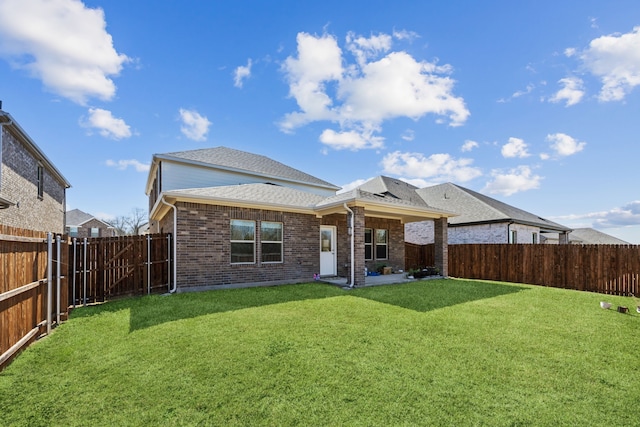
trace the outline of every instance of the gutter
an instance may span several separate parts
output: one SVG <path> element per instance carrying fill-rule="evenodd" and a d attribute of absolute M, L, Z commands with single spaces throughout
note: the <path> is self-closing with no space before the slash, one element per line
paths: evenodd
<path fill-rule="evenodd" d="M 342 204 L 346 210 L 350 213 L 349 227 L 350 241 L 350 261 L 351 265 L 350 270 L 350 283 L 349 287 L 352 288 L 354 287 L 355 275 L 355 269 L 354 271 L 355 264 L 354 255 L 355 251 L 354 230 L 354 212 L 350 209 L 346 203 Z"/>
<path fill-rule="evenodd" d="M 169 203 L 164 200 L 164 195 L 159 199 L 162 203 L 172 208 L 173 210 L 173 272 L 173 288 L 169 290 L 169 293 L 172 294 L 176 292 L 177 288 L 177 210 L 176 206 Z"/>

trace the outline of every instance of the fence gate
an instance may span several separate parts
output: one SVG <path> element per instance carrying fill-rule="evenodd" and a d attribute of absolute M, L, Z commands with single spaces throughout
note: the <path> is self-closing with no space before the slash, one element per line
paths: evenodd
<path fill-rule="evenodd" d="M 170 287 L 171 267 L 171 235 L 162 233 L 139 236 L 73 239 L 70 248 L 70 258 L 69 304 L 73 306 L 105 301 L 115 297 L 167 292 Z"/>

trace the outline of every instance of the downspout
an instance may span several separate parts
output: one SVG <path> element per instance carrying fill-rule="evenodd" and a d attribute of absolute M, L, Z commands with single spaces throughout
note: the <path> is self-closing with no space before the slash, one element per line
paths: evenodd
<path fill-rule="evenodd" d="M 4 117 L 8 119 L 8 121 L 6 122 L 0 122 L 0 194 L 2 189 L 1 187 L 2 167 L 2 160 L 3 138 L 3 126 L 7 125 L 11 125 L 13 122 L 7 115 L 3 114 L 1 114 Z M 0 100 L 0 113 L 2 112 L 2 104 Z M 0 206 L 0 210 L 1 209 L 8 207 L 9 206 Z"/>
<path fill-rule="evenodd" d="M 169 203 L 164 200 L 164 196 L 162 196 L 160 200 L 162 203 L 172 208 L 173 210 L 173 265 L 173 288 L 168 291 L 172 294 L 175 293 L 177 288 L 177 210 L 176 206 Z"/>
<path fill-rule="evenodd" d="M 354 271 L 355 264 L 354 255 L 355 251 L 354 230 L 354 212 L 348 207 L 346 203 L 342 204 L 346 210 L 350 213 L 350 222 L 349 226 L 350 234 L 350 261 L 351 265 L 350 272 L 350 283 L 349 287 L 352 288 L 354 287 L 355 275 L 355 269 Z"/>

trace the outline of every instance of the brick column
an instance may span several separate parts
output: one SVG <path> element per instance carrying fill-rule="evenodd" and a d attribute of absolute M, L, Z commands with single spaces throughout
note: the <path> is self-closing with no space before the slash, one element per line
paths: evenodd
<path fill-rule="evenodd" d="M 448 231 L 447 218 L 434 219 L 434 224 L 435 262 L 435 266 L 440 272 L 443 277 L 448 277 Z"/>
<path fill-rule="evenodd" d="M 364 271 L 365 267 L 365 255 L 364 234 L 365 222 L 364 207 L 353 207 L 352 209 L 354 213 L 354 264 L 354 286 L 364 286 L 365 282 L 365 275 Z"/>

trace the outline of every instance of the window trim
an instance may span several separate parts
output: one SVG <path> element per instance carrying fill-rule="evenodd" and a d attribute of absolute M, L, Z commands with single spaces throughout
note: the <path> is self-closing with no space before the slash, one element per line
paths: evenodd
<path fill-rule="evenodd" d="M 388 229 L 376 229 L 375 232 L 375 243 L 374 241 L 375 249 L 375 259 L 378 260 L 388 260 L 389 258 L 389 250 L 388 252 L 389 243 L 388 245 L 389 239 L 389 233 Z M 384 243 L 378 243 L 377 234 L 378 231 L 384 231 L 385 241 Z M 378 257 L 378 247 L 382 247 L 383 245 L 385 249 L 385 257 Z"/>
<path fill-rule="evenodd" d="M 38 199 L 43 200 L 44 196 L 44 168 L 42 164 L 38 164 L 37 169 L 37 195 Z"/>
<path fill-rule="evenodd" d="M 282 222 L 272 221 L 260 221 L 260 235 L 261 263 L 266 264 L 280 264 L 284 262 L 284 226 Z M 278 224 L 280 227 L 280 241 L 263 240 L 263 230 L 262 228 L 263 224 Z M 280 261 L 264 261 L 264 254 L 263 245 L 266 244 L 280 244 Z"/>
<path fill-rule="evenodd" d="M 374 258 L 374 250 L 373 245 L 374 247 L 373 240 L 374 232 L 373 228 L 365 228 L 364 231 L 364 235 L 365 257 L 365 261 L 372 261 Z M 370 247 L 370 256 L 368 259 L 367 256 L 367 246 Z M 367 232 L 371 233 L 370 234 L 370 242 L 367 243 Z"/>
<path fill-rule="evenodd" d="M 229 227 L 230 233 L 230 263 L 233 265 L 249 265 L 256 264 L 256 221 L 252 220 L 235 219 L 231 219 Z M 253 247 L 253 260 L 249 262 L 234 262 L 232 249 L 233 243 L 240 243 L 247 244 L 251 243 Z M 231 239 L 232 232 L 231 231 L 235 222 L 253 223 L 253 240 L 235 240 Z"/>

